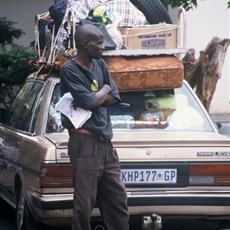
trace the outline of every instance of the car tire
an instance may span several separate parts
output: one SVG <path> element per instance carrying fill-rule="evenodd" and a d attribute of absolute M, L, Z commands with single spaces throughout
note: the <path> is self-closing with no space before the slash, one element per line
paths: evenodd
<path fill-rule="evenodd" d="M 167 23 L 172 24 L 172 21 L 170 16 L 167 10 L 163 4 L 160 0 L 131 0 L 132 3 L 143 13 L 150 24 L 157 24 L 162 22 L 166 22 Z"/>
<path fill-rule="evenodd" d="M 16 216 L 16 220 L 17 230 L 37 230 L 41 229 L 41 225 L 38 224 L 34 219 L 30 211 L 26 201 L 24 193 L 22 188 L 21 187 L 17 197 Z"/>

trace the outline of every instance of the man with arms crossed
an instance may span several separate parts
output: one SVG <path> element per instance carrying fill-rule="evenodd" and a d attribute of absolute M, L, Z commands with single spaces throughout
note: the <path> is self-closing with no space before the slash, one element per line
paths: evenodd
<path fill-rule="evenodd" d="M 74 100 L 74 105 L 92 111 L 92 115 L 84 124 L 80 129 L 75 129 L 68 119 L 63 116 L 63 126 L 69 130 L 68 152 L 73 170 L 74 198 L 74 206 L 72 226 L 72 230 L 90 230 L 90 222 L 91 212 L 94 207 L 96 200 L 99 207 L 103 221 L 107 230 L 128 230 L 128 218 L 127 199 L 125 187 L 120 178 L 120 163 L 116 151 L 113 147 L 111 140 L 113 135 L 111 122 L 108 107 L 116 104 L 120 102 L 119 94 L 116 86 L 109 74 L 105 62 L 101 59 L 103 48 L 103 33 L 95 26 L 88 23 L 83 25 L 78 25 L 76 29 L 75 39 L 77 48 L 77 54 L 75 58 L 69 60 L 62 66 L 60 86 L 63 93 L 70 92 Z"/>

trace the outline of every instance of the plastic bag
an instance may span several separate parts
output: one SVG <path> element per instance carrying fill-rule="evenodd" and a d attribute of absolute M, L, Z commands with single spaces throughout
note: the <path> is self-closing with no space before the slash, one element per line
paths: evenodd
<path fill-rule="evenodd" d="M 82 19 L 79 23 L 79 25 L 88 23 L 92 24 L 96 26 L 100 29 L 103 34 L 104 38 L 104 43 L 103 43 L 105 50 L 115 50 L 116 48 L 116 44 L 113 40 L 108 32 L 106 27 L 104 23 L 96 21 L 91 17 L 86 17 L 88 18 Z"/>
<path fill-rule="evenodd" d="M 112 39 L 116 44 L 116 49 L 118 49 L 118 50 L 123 48 L 124 43 L 123 38 L 118 28 L 118 26 L 120 19 L 119 15 L 115 15 L 115 21 L 114 19 L 113 23 L 109 24 L 106 25 L 106 28 L 109 34 Z"/>

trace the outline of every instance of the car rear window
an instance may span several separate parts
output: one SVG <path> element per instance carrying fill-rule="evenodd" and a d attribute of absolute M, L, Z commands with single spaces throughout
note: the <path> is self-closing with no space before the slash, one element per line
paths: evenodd
<path fill-rule="evenodd" d="M 204 111 L 186 85 L 178 89 L 160 90 L 136 91 L 130 92 L 120 92 L 121 102 L 120 104 L 109 108 L 111 116 L 112 126 L 114 130 L 119 129 L 125 130 L 136 129 L 168 130 L 185 131 L 213 131 L 213 128 L 208 119 Z M 47 132 L 63 132 L 64 128 L 61 124 L 61 117 L 60 113 L 56 111 L 54 106 L 61 97 L 59 84 L 58 83 L 54 89 L 50 105 L 47 126 Z"/>
<path fill-rule="evenodd" d="M 53 93 L 51 98 L 50 107 L 49 105 L 48 117 L 46 131 L 49 133 L 62 132 L 64 131 L 64 127 L 62 126 L 61 117 L 61 113 L 56 111 L 55 108 L 55 104 L 59 101 L 61 97 L 61 93 L 59 84 L 56 84 L 54 88 Z"/>
<path fill-rule="evenodd" d="M 181 130 L 208 131 L 212 131 L 213 129 L 204 112 L 199 104 L 187 88 L 184 85 L 182 88 L 166 90 L 157 90 L 141 91 L 120 93 L 121 99 L 121 103 L 118 105 L 110 108 L 112 124 L 114 129 L 150 129 Z"/>

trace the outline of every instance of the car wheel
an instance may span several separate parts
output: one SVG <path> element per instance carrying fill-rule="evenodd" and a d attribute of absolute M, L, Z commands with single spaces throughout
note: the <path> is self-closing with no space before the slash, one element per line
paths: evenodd
<path fill-rule="evenodd" d="M 131 0 L 132 3 L 143 13 L 150 24 L 157 24 L 161 22 L 165 22 L 171 24 L 172 22 L 171 18 L 167 10 L 163 4 L 160 0 Z"/>
<path fill-rule="evenodd" d="M 24 218 L 25 212 L 25 204 L 26 202 L 21 188 L 20 191 L 18 195 L 17 203 L 16 214 L 16 219 L 17 229 L 19 230 L 26 229 L 25 226 L 25 222 Z"/>
<path fill-rule="evenodd" d="M 28 207 L 25 197 L 25 195 L 22 188 L 20 188 L 17 199 L 16 216 L 16 220 L 17 230 L 36 230 L 41 229 L 40 226 L 41 228 L 40 224 L 38 227 L 38 223 L 36 223 Z"/>

